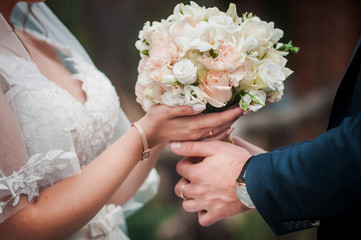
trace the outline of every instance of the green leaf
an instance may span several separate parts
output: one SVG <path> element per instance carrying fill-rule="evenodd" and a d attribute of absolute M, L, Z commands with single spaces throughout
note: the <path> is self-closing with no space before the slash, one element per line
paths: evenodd
<path fill-rule="evenodd" d="M 148 50 L 144 50 L 140 52 L 142 53 L 141 54 L 148 56 L 149 56 L 149 51 Z"/>
<path fill-rule="evenodd" d="M 248 94 L 251 98 L 253 102 L 260 105 L 265 106 L 265 103 L 257 96 L 253 95 L 248 92 L 245 93 Z"/>
<path fill-rule="evenodd" d="M 268 48 L 267 48 L 264 54 L 262 55 L 264 56 L 257 56 L 258 61 L 259 60 L 263 60 L 266 55 L 267 55 L 270 49 Z"/>
<path fill-rule="evenodd" d="M 212 49 L 210 49 L 209 52 L 212 58 L 216 58 L 219 54 Z"/>
<path fill-rule="evenodd" d="M 183 10 L 184 5 L 182 2 L 179 6 L 179 10 L 180 14 L 184 15 Z"/>
<path fill-rule="evenodd" d="M 226 15 L 230 16 L 235 23 L 237 19 L 238 18 L 237 13 L 236 5 L 234 3 L 230 3 L 228 10 L 226 11 Z"/>
<path fill-rule="evenodd" d="M 246 12 L 242 14 L 242 22 L 243 22 L 247 19 L 252 18 L 254 16 L 252 12 L 248 13 L 249 12 Z"/>
<path fill-rule="evenodd" d="M 149 46 L 150 45 L 146 40 L 145 38 L 142 42 L 143 43 L 144 43 Z"/>
<path fill-rule="evenodd" d="M 241 97 L 241 106 L 244 111 L 247 111 L 248 106 L 247 105 L 247 104 L 244 99 L 242 95 L 240 95 Z"/>
<path fill-rule="evenodd" d="M 274 44 L 274 48 L 279 51 L 290 52 L 298 54 L 297 53 L 299 52 L 300 48 L 298 47 L 296 47 L 292 45 L 292 41 L 290 40 L 288 43 L 284 44 L 280 43 L 282 44 Z M 278 46 L 279 45 L 281 46 Z"/>

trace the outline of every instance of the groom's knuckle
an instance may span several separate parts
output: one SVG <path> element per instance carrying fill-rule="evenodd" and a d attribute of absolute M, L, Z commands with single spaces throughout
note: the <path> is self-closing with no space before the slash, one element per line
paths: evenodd
<path fill-rule="evenodd" d="M 201 197 L 203 194 L 202 190 L 198 187 L 196 187 L 193 192 L 195 196 Z"/>
<path fill-rule="evenodd" d="M 176 166 L 176 170 L 178 174 L 182 175 L 183 163 L 181 160 L 179 163 L 178 161 L 178 164 Z"/>
<path fill-rule="evenodd" d="M 198 196 L 203 197 L 206 193 L 207 192 L 203 189 L 205 188 L 199 187 L 195 189 L 195 194 Z"/>
<path fill-rule="evenodd" d="M 193 182 L 198 182 L 200 178 L 199 179 L 199 175 L 197 171 L 194 171 L 194 169 L 190 169 L 189 174 L 188 172 L 189 178 L 189 180 Z"/>

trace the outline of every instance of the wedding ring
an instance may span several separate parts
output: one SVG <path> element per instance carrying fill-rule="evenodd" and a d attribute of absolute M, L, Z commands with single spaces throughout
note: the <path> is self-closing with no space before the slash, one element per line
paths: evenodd
<path fill-rule="evenodd" d="M 186 199 L 183 194 L 183 190 L 186 185 L 187 184 L 183 184 L 180 191 L 180 196 L 184 201 Z"/>
<path fill-rule="evenodd" d="M 211 138 L 214 134 L 213 130 L 210 130 L 209 133 L 209 134 Z"/>

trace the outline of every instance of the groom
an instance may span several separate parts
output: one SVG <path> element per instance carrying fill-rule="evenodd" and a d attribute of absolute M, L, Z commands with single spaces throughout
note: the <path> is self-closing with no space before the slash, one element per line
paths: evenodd
<path fill-rule="evenodd" d="M 200 225 L 206 226 L 225 218 L 248 211 L 256 209 L 272 229 L 276 235 L 280 235 L 313 227 L 318 227 L 318 239 L 351 239 L 359 235 L 361 206 L 361 37 L 336 95 L 331 114 L 327 131 L 312 141 L 305 141 L 267 152 L 239 138 L 235 138 L 235 145 L 222 142 L 174 142 L 169 146 L 173 152 L 186 157 L 177 164 L 177 171 L 183 177 L 175 187 L 176 194 L 184 199 L 183 206 L 186 211 L 198 213 Z"/>

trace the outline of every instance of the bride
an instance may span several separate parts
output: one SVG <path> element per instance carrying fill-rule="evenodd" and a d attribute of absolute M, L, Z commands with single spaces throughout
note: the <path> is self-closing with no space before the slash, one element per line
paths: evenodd
<path fill-rule="evenodd" d="M 19 4 L 17 0 L 0 1 L 0 106 L 0 239 L 127 239 L 124 218 L 148 200 L 157 192 L 158 176 L 153 168 L 165 146 L 170 141 L 194 140 L 212 137 L 217 138 L 224 137 L 231 125 L 242 113 L 239 108 L 220 113 L 200 114 L 205 109 L 203 105 L 191 107 L 185 106 L 173 107 L 157 105 L 153 107 L 132 127 L 121 108 L 114 88 L 104 74 L 96 68 L 80 44 L 55 16 L 45 4 L 34 0 Z"/>

